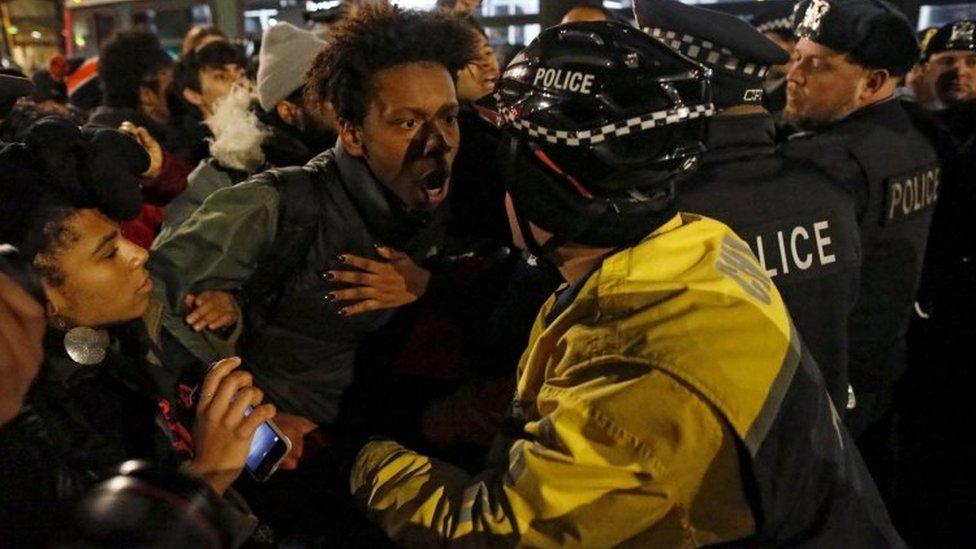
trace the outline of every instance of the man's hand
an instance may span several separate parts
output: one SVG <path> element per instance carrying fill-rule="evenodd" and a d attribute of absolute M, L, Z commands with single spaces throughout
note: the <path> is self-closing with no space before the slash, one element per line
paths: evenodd
<path fill-rule="evenodd" d="M 323 275 L 325 279 L 349 284 L 354 287 L 333 291 L 327 297 L 328 301 L 347 302 L 339 311 L 339 315 L 354 315 L 374 310 L 396 308 L 414 302 L 425 293 L 430 279 L 430 272 L 418 266 L 405 253 L 382 246 L 376 246 L 377 251 L 381 257 L 387 260 L 383 262 L 375 261 L 349 254 L 340 255 L 338 261 L 356 270 L 330 270 Z"/>
<path fill-rule="evenodd" d="M 43 359 L 43 350 L 42 341 L 45 329 L 44 309 L 16 283 L 4 274 L 0 273 L 0 426 L 18 415 L 23 404 L 25 396 L 38 373 Z"/>
<path fill-rule="evenodd" d="M 198 295 L 188 294 L 185 298 L 185 305 L 190 312 L 186 318 L 186 322 L 191 325 L 196 332 L 200 332 L 205 329 L 216 330 L 234 325 L 239 319 L 239 310 L 232 295 L 222 291 L 206 291 Z"/>
<path fill-rule="evenodd" d="M 304 437 L 318 428 L 316 424 L 306 418 L 301 416 L 283 413 L 276 414 L 274 423 L 288 438 L 292 442 L 292 447 L 290 452 L 282 462 L 280 469 L 289 470 L 297 469 L 301 458 L 303 454 L 304 444 Z"/>
<path fill-rule="evenodd" d="M 130 122 L 126 121 L 121 124 L 118 130 L 132 135 L 143 148 L 149 156 L 150 160 L 150 167 L 140 176 L 144 178 L 153 179 L 159 176 L 162 172 L 164 157 L 163 149 L 160 145 L 144 127 L 137 126 Z"/>
<path fill-rule="evenodd" d="M 202 385 L 196 411 L 196 421 L 193 435 L 195 450 L 195 456 L 189 467 L 190 471 L 203 477 L 218 495 L 222 495 L 243 470 L 254 434 L 261 424 L 275 416 L 275 407 L 270 404 L 260 405 L 263 399 L 263 392 L 252 384 L 251 373 L 235 370 L 242 363 L 237 357 L 221 360 L 208 373 Z M 250 405 L 254 410 L 245 417 L 245 409 Z"/>

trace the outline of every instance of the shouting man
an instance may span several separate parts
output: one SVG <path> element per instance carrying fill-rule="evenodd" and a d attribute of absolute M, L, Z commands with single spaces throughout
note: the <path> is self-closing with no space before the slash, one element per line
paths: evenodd
<path fill-rule="evenodd" d="M 332 103 L 340 123 L 339 143 L 301 167 L 269 171 L 236 186 L 217 191 L 175 232 L 157 244 L 151 271 L 165 291 L 169 314 L 181 315 L 185 296 L 207 290 L 235 291 L 244 302 L 248 319 L 241 352 L 257 383 L 281 409 L 324 424 L 334 421 L 342 394 L 351 382 L 355 351 L 364 336 L 387 323 L 394 309 L 415 300 L 425 292 L 430 275 L 422 266 L 442 247 L 443 204 L 451 185 L 451 168 L 459 140 L 455 75 L 475 57 L 471 33 L 446 15 L 405 11 L 390 6 L 371 6 L 338 28 L 328 46 L 317 56 L 308 72 L 307 90 L 316 101 Z"/>

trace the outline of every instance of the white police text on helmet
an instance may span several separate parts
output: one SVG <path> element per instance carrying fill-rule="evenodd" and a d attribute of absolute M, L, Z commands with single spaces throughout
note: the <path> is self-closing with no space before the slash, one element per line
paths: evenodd
<path fill-rule="evenodd" d="M 592 93 L 592 87 L 595 79 L 595 75 L 591 74 L 560 69 L 555 69 L 540 67 L 537 71 L 534 78 L 533 85 L 556 90 L 573 92 L 588 95 Z"/>

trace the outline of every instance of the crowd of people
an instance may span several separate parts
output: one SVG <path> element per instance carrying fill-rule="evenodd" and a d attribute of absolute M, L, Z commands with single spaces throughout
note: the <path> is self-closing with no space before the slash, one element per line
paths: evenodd
<path fill-rule="evenodd" d="M 778 3 L 751 21 L 671 0 L 634 0 L 633 20 L 586 2 L 502 60 L 474 15 L 478 1 L 440 2 L 434 11 L 410 11 L 372 0 L 343 3 L 324 33 L 280 23 L 266 30 L 252 59 L 215 28 L 194 27 L 175 61 L 146 28 L 118 30 L 90 60 L 55 59 L 46 71 L 0 77 L 0 545 L 238 547 L 500 545 L 897 547 L 959 542 L 973 508 L 965 407 L 976 311 L 972 176 L 976 162 L 976 20 L 956 21 L 918 33 L 903 13 L 883 0 L 806 0 Z M 288 447 L 266 475 L 243 475 L 256 433 L 271 426 Z"/>

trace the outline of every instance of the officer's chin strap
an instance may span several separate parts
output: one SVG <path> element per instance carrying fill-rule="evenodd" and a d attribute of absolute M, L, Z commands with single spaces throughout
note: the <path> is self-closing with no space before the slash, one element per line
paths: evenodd
<path fill-rule="evenodd" d="M 561 179 L 576 193 L 580 195 L 580 199 L 586 201 L 586 213 L 577 217 L 575 226 L 561 234 L 555 234 L 543 244 L 540 244 L 531 230 L 530 219 L 525 213 L 523 208 L 513 196 L 512 202 L 514 206 L 516 219 L 524 241 L 529 252 L 538 259 L 549 263 L 554 266 L 558 266 L 558 262 L 554 252 L 566 243 L 571 242 L 601 221 L 606 213 L 612 206 L 609 201 L 594 197 L 585 187 L 574 178 L 566 173 L 537 146 L 531 142 L 526 144 L 533 155 L 544 167 L 546 171 Z M 513 149 L 511 153 L 518 156 L 518 141 L 513 139 L 509 146 Z M 515 178 L 515 173 L 509 176 Z"/>
<path fill-rule="evenodd" d="M 611 202 L 601 199 L 590 199 L 586 205 L 587 213 L 577 217 L 577 222 L 571 229 L 561 234 L 555 234 L 544 243 L 540 244 L 531 230 L 530 220 L 513 196 L 513 203 L 517 222 L 528 251 L 537 258 L 547 262 L 554 266 L 559 266 L 555 254 L 556 250 L 566 244 L 573 241 L 598 223 L 606 221 L 604 216 L 611 208 Z"/>
<path fill-rule="evenodd" d="M 543 244 L 539 243 L 531 229 L 530 221 L 513 198 L 513 203 L 517 222 L 524 242 L 529 252 L 535 257 L 540 260 L 546 261 L 555 266 L 557 264 L 555 256 L 555 251 L 567 241 L 564 237 L 558 235 L 554 235 L 547 241 Z"/>

